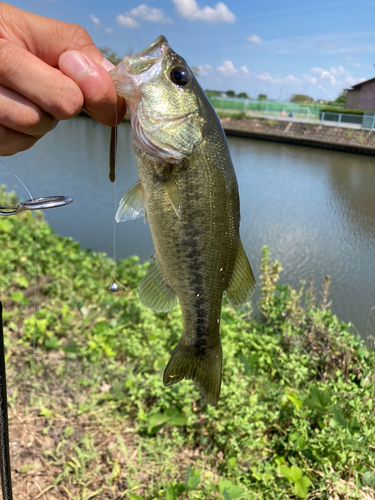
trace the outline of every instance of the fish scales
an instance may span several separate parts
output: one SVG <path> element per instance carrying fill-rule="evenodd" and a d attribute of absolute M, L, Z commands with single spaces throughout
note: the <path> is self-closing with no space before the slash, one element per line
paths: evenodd
<path fill-rule="evenodd" d="M 237 182 L 225 136 L 217 116 L 184 60 L 171 50 L 164 37 L 160 37 L 153 44 L 129 61 L 125 58 L 123 64 L 113 70 L 112 75 L 117 91 L 127 99 L 131 116 L 134 149 L 138 174 L 138 183 L 122 198 L 116 220 L 127 220 L 142 215 L 147 216 L 156 252 L 148 271 L 140 286 L 140 298 L 144 304 L 156 310 L 168 310 L 175 305 L 177 295 L 183 315 L 183 329 L 182 336 L 165 370 L 164 385 L 171 385 L 185 378 L 191 378 L 210 404 L 216 405 L 220 393 L 222 354 L 219 331 L 222 296 L 225 289 L 231 301 L 237 305 L 249 299 L 254 287 L 254 278 L 240 241 L 239 230 L 240 213 Z M 177 64 L 177 72 L 187 71 L 188 84 L 178 85 L 170 81 Z M 168 67 L 160 70 L 160 81 L 155 76 L 155 65 Z M 148 79 L 144 73 L 153 69 Z M 170 106 L 170 100 L 174 101 L 176 109 Z M 137 73 L 137 64 L 143 67 Z"/>
<path fill-rule="evenodd" d="M 220 317 L 220 307 L 223 291 L 228 283 L 231 271 L 232 256 L 237 247 L 236 237 L 238 233 L 238 196 L 233 196 L 236 189 L 231 172 L 220 167 L 216 151 L 210 151 L 204 141 L 198 148 L 197 154 L 189 162 L 189 167 L 185 169 L 183 164 L 176 178 L 177 184 L 183 186 L 179 191 L 181 195 L 181 219 L 177 218 L 165 191 L 157 179 L 149 173 L 154 170 L 149 163 L 155 162 L 149 154 L 147 163 L 142 155 L 137 161 L 140 183 L 144 187 L 146 209 L 158 261 L 168 284 L 178 297 L 184 317 L 184 334 L 190 342 L 199 341 L 199 337 L 207 337 L 207 342 L 217 342 L 218 334 L 218 326 L 217 321 Z M 199 323 L 206 328 L 205 332 L 199 327 Z M 204 156 L 200 154 L 200 149 L 204 151 Z M 197 329 L 194 325 L 198 321 Z M 212 325 L 210 330 L 207 325 Z"/>

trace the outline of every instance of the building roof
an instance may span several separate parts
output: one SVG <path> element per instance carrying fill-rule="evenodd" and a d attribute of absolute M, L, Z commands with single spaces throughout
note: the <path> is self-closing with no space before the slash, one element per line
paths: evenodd
<path fill-rule="evenodd" d="M 375 81 L 375 78 L 373 78 L 368 80 L 367 80 L 355 85 L 354 85 L 349 89 L 344 89 L 349 91 L 352 90 L 358 90 L 364 85 Z"/>

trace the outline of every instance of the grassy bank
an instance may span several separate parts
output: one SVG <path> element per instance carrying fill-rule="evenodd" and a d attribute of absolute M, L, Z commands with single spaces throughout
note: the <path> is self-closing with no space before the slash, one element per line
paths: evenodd
<path fill-rule="evenodd" d="M 140 304 L 136 291 L 146 268 L 135 257 L 118 263 L 117 277 L 129 290 L 112 294 L 109 290 L 114 263 L 104 255 L 84 250 L 69 239 L 56 236 L 40 214 L 37 218 L 38 232 L 36 313 L 34 322 L 34 250 L 35 224 L 31 214 L 24 213 L 18 217 L 0 218 L 0 297 L 4 304 L 11 430 L 11 448 L 16 499 L 67 499 L 202 499 L 375 498 L 375 409 L 373 404 L 375 384 L 375 357 L 353 333 L 350 325 L 340 322 L 329 310 L 328 278 L 319 292 L 310 283 L 296 291 L 276 283 L 282 266 L 272 262 L 265 248 L 261 264 L 262 277 L 258 293 L 259 313 L 253 314 L 249 308 L 234 309 L 224 297 L 221 330 L 224 357 L 222 393 L 217 408 L 207 407 L 191 382 L 185 381 L 169 388 L 162 386 L 162 373 L 183 328 L 178 306 L 168 314 L 154 313 Z M 11 204 L 16 200 L 1 190 L 0 205 Z"/>

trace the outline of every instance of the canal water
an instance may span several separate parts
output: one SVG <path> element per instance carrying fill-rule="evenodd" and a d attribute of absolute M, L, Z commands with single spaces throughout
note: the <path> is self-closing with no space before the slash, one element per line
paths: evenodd
<path fill-rule="evenodd" d="M 314 274 L 317 288 L 327 274 L 331 277 L 331 298 L 333 311 L 342 321 L 351 321 L 363 339 L 366 335 L 375 335 L 375 311 L 370 316 L 370 310 L 375 304 L 375 162 L 373 158 L 357 155 L 240 138 L 229 138 L 229 144 L 238 179 L 241 204 L 241 237 L 255 273 L 259 277 L 259 262 L 263 245 L 268 245 L 272 258 L 281 261 L 283 268 L 280 281 L 298 287 L 300 279 L 306 280 Z M 116 186 L 108 181 L 109 129 L 88 118 L 79 117 L 59 124 L 57 128 L 28 151 L 3 159 L 5 165 L 0 163 L 0 181 L 24 200 L 29 196 L 13 174 L 17 174 L 35 197 L 53 195 L 67 195 L 73 197 L 75 203 L 59 209 L 45 211 L 45 216 L 58 234 L 71 237 L 85 247 L 114 256 L 114 214 L 120 198 L 137 179 L 129 125 L 125 122 L 119 127 L 118 176 Z M 136 254 L 145 262 L 154 250 L 148 226 L 139 219 L 116 225 L 116 260 Z"/>

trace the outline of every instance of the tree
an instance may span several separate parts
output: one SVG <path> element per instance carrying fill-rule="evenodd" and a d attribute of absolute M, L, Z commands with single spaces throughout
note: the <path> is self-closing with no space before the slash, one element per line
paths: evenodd
<path fill-rule="evenodd" d="M 230 97 L 236 97 L 236 95 L 234 91 L 232 90 L 228 90 L 226 93 L 227 96 Z"/>
<path fill-rule="evenodd" d="M 118 54 L 108 47 L 99 47 L 99 49 L 103 54 L 110 62 L 116 66 L 117 65 L 121 62 L 123 58 L 120 56 Z"/>
<path fill-rule="evenodd" d="M 237 97 L 242 98 L 248 99 L 249 98 L 246 92 L 242 92 L 238 94 Z"/>
<path fill-rule="evenodd" d="M 335 106 L 345 106 L 347 91 L 344 91 L 339 94 L 339 95 L 336 99 L 336 100 L 330 102 L 329 104 Z"/>
<path fill-rule="evenodd" d="M 207 96 L 221 96 L 223 92 L 221 91 L 215 90 L 211 90 L 207 89 L 205 92 Z"/>
<path fill-rule="evenodd" d="M 316 102 L 314 100 L 314 99 L 306 95 L 302 94 L 293 94 L 292 99 L 291 97 L 290 102 L 295 103 L 303 103 L 308 104 Z"/>
<path fill-rule="evenodd" d="M 267 100 L 267 95 L 265 94 L 259 94 L 257 100 L 263 101 L 261 100 Z"/>

